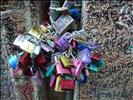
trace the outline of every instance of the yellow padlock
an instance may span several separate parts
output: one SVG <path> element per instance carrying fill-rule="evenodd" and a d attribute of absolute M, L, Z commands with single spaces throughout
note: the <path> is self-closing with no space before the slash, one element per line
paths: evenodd
<path fill-rule="evenodd" d="M 47 28 L 45 26 L 41 25 L 40 27 L 34 26 L 32 26 L 29 32 L 29 34 L 30 34 L 36 37 L 37 38 L 42 38 L 45 33 L 47 32 Z"/>
<path fill-rule="evenodd" d="M 56 81 L 55 87 L 55 91 L 61 92 L 62 91 L 61 88 L 61 76 L 57 76 Z"/>
<path fill-rule="evenodd" d="M 71 68 L 73 66 L 72 62 L 70 58 L 63 55 L 60 57 L 60 59 L 65 68 Z"/>

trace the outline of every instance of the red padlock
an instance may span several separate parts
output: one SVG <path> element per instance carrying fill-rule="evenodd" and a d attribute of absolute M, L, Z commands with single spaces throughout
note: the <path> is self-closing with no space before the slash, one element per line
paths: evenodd
<path fill-rule="evenodd" d="M 18 67 L 22 69 L 23 70 L 28 69 L 26 68 L 32 64 L 31 60 L 30 55 L 29 53 L 25 52 L 21 57 L 19 61 Z"/>
<path fill-rule="evenodd" d="M 64 90 L 74 90 L 75 82 L 74 80 L 68 80 L 62 79 L 61 82 L 61 89 Z"/>
<path fill-rule="evenodd" d="M 75 48 L 77 47 L 77 41 L 76 41 L 73 39 L 72 39 L 70 44 L 71 44 L 72 47 Z"/>
<path fill-rule="evenodd" d="M 91 57 L 93 59 L 99 61 L 101 59 L 101 55 L 96 52 L 94 52 Z"/>
<path fill-rule="evenodd" d="M 40 66 L 44 66 L 45 65 L 47 61 L 45 56 L 43 54 L 39 54 L 34 60 L 36 65 L 39 67 Z"/>

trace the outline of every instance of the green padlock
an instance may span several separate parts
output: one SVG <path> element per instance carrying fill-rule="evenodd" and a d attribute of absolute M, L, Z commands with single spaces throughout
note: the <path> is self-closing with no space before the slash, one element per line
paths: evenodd
<path fill-rule="evenodd" d="M 94 64 L 91 63 L 89 68 L 91 71 L 98 72 L 98 67 Z"/>
<path fill-rule="evenodd" d="M 103 58 L 99 60 L 96 64 L 98 67 L 99 68 L 101 68 L 106 67 L 106 63 L 104 59 Z"/>

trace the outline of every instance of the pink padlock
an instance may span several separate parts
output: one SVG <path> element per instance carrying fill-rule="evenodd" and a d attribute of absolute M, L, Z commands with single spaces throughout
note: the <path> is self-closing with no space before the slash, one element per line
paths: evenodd
<path fill-rule="evenodd" d="M 71 71 L 72 75 L 77 76 L 79 76 L 84 66 L 83 67 L 83 62 L 81 60 L 77 59 L 73 59 L 72 61 L 74 66 L 76 67 L 71 68 Z"/>
<path fill-rule="evenodd" d="M 61 75 L 64 74 L 70 74 L 70 70 L 63 67 L 63 66 L 59 60 L 58 63 L 56 65 L 56 73 Z"/>
<path fill-rule="evenodd" d="M 53 75 L 51 80 L 50 83 L 50 87 L 54 87 L 55 85 L 56 77 L 57 76 Z"/>

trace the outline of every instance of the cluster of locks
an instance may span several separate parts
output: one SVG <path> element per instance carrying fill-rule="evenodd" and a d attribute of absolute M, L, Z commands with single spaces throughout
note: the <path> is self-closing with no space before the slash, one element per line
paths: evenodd
<path fill-rule="evenodd" d="M 77 81 L 80 83 L 86 83 L 90 72 L 94 73 L 99 71 L 102 68 L 106 66 L 106 64 L 103 58 L 95 49 L 98 49 L 100 46 L 96 44 L 91 44 L 87 43 L 83 37 L 83 34 L 85 34 L 85 32 L 83 29 L 79 29 L 79 27 L 74 27 L 75 25 L 78 26 L 77 23 L 79 23 L 80 16 L 80 12 L 79 10 L 75 8 L 71 8 L 71 10 L 68 6 L 66 1 L 64 5 L 64 6 L 55 10 L 63 12 L 61 16 L 51 25 L 45 26 L 42 25 L 38 26 L 32 26 L 28 33 L 29 34 L 23 34 L 18 35 L 13 44 L 21 50 L 24 50 L 16 55 L 12 55 L 8 61 L 11 67 L 13 68 L 14 72 L 14 77 L 16 77 L 19 75 L 25 75 L 30 77 L 33 76 L 38 77 L 36 73 L 41 73 L 42 77 L 48 77 L 50 80 L 50 87 L 55 88 L 55 91 L 73 90 L 75 85 L 75 81 Z M 73 25 L 74 29 L 72 31 L 72 27 Z"/>

